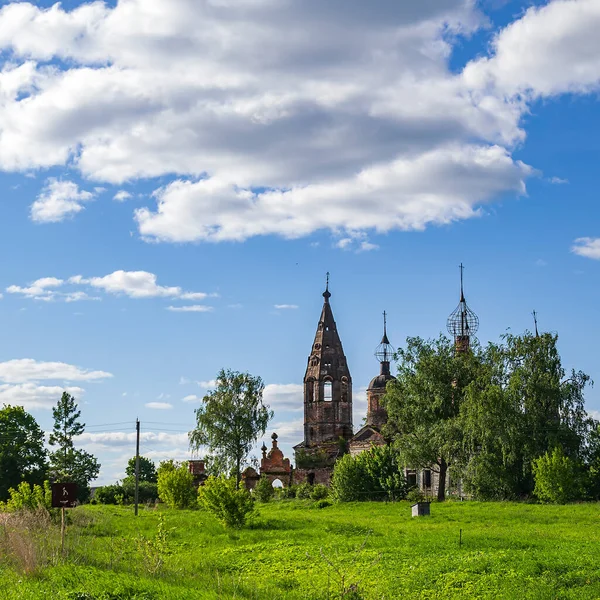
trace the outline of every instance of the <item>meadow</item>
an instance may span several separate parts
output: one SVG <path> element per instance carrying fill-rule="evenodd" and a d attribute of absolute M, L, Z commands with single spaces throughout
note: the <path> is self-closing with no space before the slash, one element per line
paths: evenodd
<path fill-rule="evenodd" d="M 570 598 L 579 600 L 600 598 L 600 504 L 555 506 L 509 503 L 448 502 L 431 504 L 431 517 L 411 518 L 409 503 L 348 503 L 317 508 L 309 501 L 290 500 L 258 505 L 258 515 L 242 530 L 227 530 L 204 511 L 180 511 L 163 508 L 142 508 L 137 519 L 131 507 L 81 506 L 70 511 L 64 559 L 60 556 L 58 524 L 1 525 L 0 599 L 106 600 L 222 599 L 389 599 L 393 598 L 440 599 L 466 598 L 539 599 Z"/>

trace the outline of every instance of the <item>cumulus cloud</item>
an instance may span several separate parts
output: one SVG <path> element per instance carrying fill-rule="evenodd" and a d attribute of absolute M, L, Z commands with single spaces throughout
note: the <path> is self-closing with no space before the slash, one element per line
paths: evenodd
<path fill-rule="evenodd" d="M 145 404 L 146 409 L 147 408 L 161 410 L 168 410 L 173 408 L 173 405 L 169 403 L 165 402 L 150 402 Z"/>
<path fill-rule="evenodd" d="M 74 365 L 60 362 L 49 362 L 37 361 L 33 359 L 14 359 L 0 363 L 0 380 L 9 383 L 20 383 L 33 381 L 52 380 L 77 381 L 95 381 L 108 378 L 113 378 L 113 374 L 103 371 L 94 371 L 83 369 Z"/>
<path fill-rule="evenodd" d="M 199 381 L 197 382 L 199 386 L 199 387 L 207 389 L 211 388 L 215 388 L 217 384 L 216 380 L 210 380 L 206 381 Z"/>
<path fill-rule="evenodd" d="M 198 396 L 194 394 L 193 394 L 185 396 L 182 400 L 183 402 L 187 402 L 191 403 L 200 402 L 201 398 Z"/>
<path fill-rule="evenodd" d="M 182 0 L 160 3 L 132 0 L 111 5 L 95 2 L 67 11 L 59 3 L 47 9 L 24 2 L 7 3 L 0 11 L 0 48 L 11 53 L 11 61 L 0 73 L 0 165 L 8 170 L 70 165 L 94 180 L 116 183 L 173 174 L 177 180 L 155 191 L 155 204 L 134 212 L 140 233 L 145 239 L 162 241 L 243 240 L 256 235 L 304 236 L 320 229 L 351 232 L 418 229 L 478 215 L 480 207 L 502 193 L 521 193 L 531 170 L 511 158 L 510 145 L 524 138 L 519 122 L 525 106 L 500 94 L 481 92 L 480 76 L 467 78 L 448 69 L 453 36 L 471 33 L 485 22 L 471 0 L 405 2 L 341 0 L 295 2 L 249 1 L 240 3 Z M 375 245 L 365 239 L 357 243 L 359 250 L 372 250 Z"/>
<path fill-rule="evenodd" d="M 290 310 L 299 309 L 298 305 L 292 304 L 276 304 L 275 303 L 274 308 L 280 310 Z"/>
<path fill-rule="evenodd" d="M 26 410 L 35 409 L 51 409 L 60 399 L 63 392 L 66 391 L 76 397 L 80 397 L 84 392 L 83 388 L 77 387 L 46 386 L 33 383 L 20 383 L 15 385 L 7 384 L 0 384 L 0 404 L 15 405 L 23 406 Z"/>
<path fill-rule="evenodd" d="M 158 298 L 163 297 L 182 300 L 200 300 L 208 298 L 209 294 L 202 292 L 187 292 L 178 286 L 162 286 L 157 283 L 157 275 L 146 271 L 130 271 L 118 270 L 104 276 L 87 278 L 81 275 L 70 276 L 66 281 L 53 277 L 42 278 L 37 280 L 25 287 L 14 285 L 8 287 L 7 292 L 20 295 L 38 300 L 50 300 L 61 299 L 68 302 L 83 300 L 98 300 L 81 291 L 61 292 L 55 289 L 66 285 L 75 286 L 88 286 L 96 290 L 101 290 L 108 294 L 123 295 L 136 299 L 143 298 Z M 216 294 L 210 294 L 213 298 Z"/>
<path fill-rule="evenodd" d="M 600 260 L 600 238 L 583 237 L 575 240 L 571 250 L 575 254 L 588 258 Z"/>
<path fill-rule="evenodd" d="M 263 401 L 275 411 L 303 411 L 303 384 L 267 384 L 263 392 Z"/>
<path fill-rule="evenodd" d="M 132 197 L 131 193 L 128 192 L 124 190 L 120 190 L 114 195 L 113 200 L 117 201 L 118 202 L 122 202 Z"/>
<path fill-rule="evenodd" d="M 42 223 L 59 222 L 67 218 L 76 214 L 84 209 L 84 203 L 93 199 L 94 195 L 90 192 L 80 190 L 76 184 L 70 181 L 63 181 L 51 178 L 31 206 L 31 219 L 36 222 Z"/>

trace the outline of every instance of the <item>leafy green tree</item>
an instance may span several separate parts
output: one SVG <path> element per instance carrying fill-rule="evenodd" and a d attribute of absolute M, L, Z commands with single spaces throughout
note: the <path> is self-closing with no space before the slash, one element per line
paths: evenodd
<path fill-rule="evenodd" d="M 242 373 L 222 369 L 217 376 L 215 389 L 204 396 L 201 406 L 195 410 L 196 420 L 196 428 L 189 434 L 190 446 L 197 451 L 203 446 L 208 446 L 209 451 L 218 456 L 230 466 L 235 474 L 238 487 L 241 479 L 241 468 L 254 444 L 265 432 L 269 421 L 273 416 L 273 411 L 263 404 L 263 395 L 264 385 L 261 378 Z"/>
<path fill-rule="evenodd" d="M 157 474 L 156 467 L 153 461 L 145 457 L 141 456 L 139 458 L 139 481 L 144 482 L 157 483 Z M 132 457 L 128 462 L 126 469 L 126 476 L 128 477 L 135 478 L 135 472 L 136 458 Z"/>
<path fill-rule="evenodd" d="M 44 445 L 44 434 L 33 416 L 26 412 L 23 407 L 14 407 L 5 405 L 0 411 L 0 501 L 8 499 L 10 488 L 16 488 L 22 481 L 32 484 L 42 485 L 46 476 L 47 468 L 47 455 Z"/>
<path fill-rule="evenodd" d="M 462 451 L 463 435 L 459 417 L 464 391 L 474 378 L 477 370 L 479 349 L 475 343 L 469 352 L 457 353 L 453 341 L 441 335 L 437 340 L 424 340 L 418 337 L 407 337 L 406 348 L 398 351 L 398 371 L 396 379 L 389 381 L 384 401 L 388 414 L 388 423 L 384 429 L 384 434 L 393 438 L 405 464 L 414 468 L 431 469 L 439 474 L 438 500 L 444 500 L 448 467 L 458 463 Z"/>
<path fill-rule="evenodd" d="M 44 481 L 42 485 L 35 484 L 31 485 L 23 480 L 17 487 L 9 490 L 10 497 L 2 508 L 10 512 L 25 510 L 35 510 L 40 508 L 51 509 L 52 499 L 52 491 L 49 481 Z"/>
<path fill-rule="evenodd" d="M 196 489 L 194 485 L 192 474 L 189 471 L 187 462 L 179 463 L 170 460 L 161 462 L 157 471 L 158 479 L 158 493 L 161 500 L 170 507 L 174 508 L 183 509 L 193 507 L 196 502 Z"/>
<path fill-rule="evenodd" d="M 532 335 L 527 333 L 520 336 L 504 335 L 501 344 L 490 344 L 480 356 L 479 369 L 465 392 L 462 402 L 460 427 L 463 433 L 463 479 L 466 491 L 481 499 L 501 499 L 525 496 L 533 493 L 534 483 L 532 465 L 534 460 L 560 446 L 566 455 L 577 463 L 587 462 L 593 425 L 584 408 L 584 390 L 590 378 L 580 371 L 572 371 L 568 377 L 562 366 L 557 346 L 557 336 L 550 334 Z"/>
<path fill-rule="evenodd" d="M 533 469 L 535 480 L 534 494 L 543 502 L 563 504 L 581 498 L 582 494 L 582 472 L 574 460 L 564 454 L 561 447 L 555 447 L 552 452 L 548 452 L 533 461 Z"/>
<path fill-rule="evenodd" d="M 75 399 L 68 392 L 63 392 L 62 396 L 53 410 L 54 425 L 53 430 L 49 437 L 50 446 L 58 446 L 58 449 L 50 453 L 50 475 L 56 482 L 75 482 L 78 486 L 78 497 L 82 501 L 88 498 L 90 492 L 89 483 L 98 476 L 100 465 L 96 458 L 85 450 L 79 450 L 75 448 L 73 438 L 85 432 L 85 424 L 80 422 L 81 413 L 78 409 Z"/>
<path fill-rule="evenodd" d="M 238 484 L 232 479 L 228 479 L 223 476 L 218 477 L 210 476 L 198 490 L 198 501 L 201 506 L 216 517 L 225 527 L 238 528 L 243 527 L 249 517 L 254 513 L 254 502 L 249 492 L 244 488 L 238 488 Z"/>

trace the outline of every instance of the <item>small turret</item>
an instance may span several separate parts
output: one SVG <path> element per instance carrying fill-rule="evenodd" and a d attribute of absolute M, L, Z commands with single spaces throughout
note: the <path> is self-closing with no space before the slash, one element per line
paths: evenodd
<path fill-rule="evenodd" d="M 463 275 L 464 267 L 461 262 L 460 269 L 460 299 L 459 304 L 456 309 L 452 312 L 447 321 L 447 331 L 454 336 L 456 352 L 466 352 L 470 347 L 471 336 L 474 336 L 479 327 L 479 320 L 477 316 L 468 306 L 465 299 L 463 285 Z"/>

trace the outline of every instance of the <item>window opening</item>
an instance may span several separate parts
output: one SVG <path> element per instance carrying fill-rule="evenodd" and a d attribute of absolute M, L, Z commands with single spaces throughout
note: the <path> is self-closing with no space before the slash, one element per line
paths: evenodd
<path fill-rule="evenodd" d="M 324 401 L 332 401 L 332 383 L 330 382 L 325 382 L 323 386 L 323 393 Z"/>
<path fill-rule="evenodd" d="M 431 487 L 431 470 L 428 469 L 423 471 L 423 483 L 424 487 L 428 488 Z"/>

